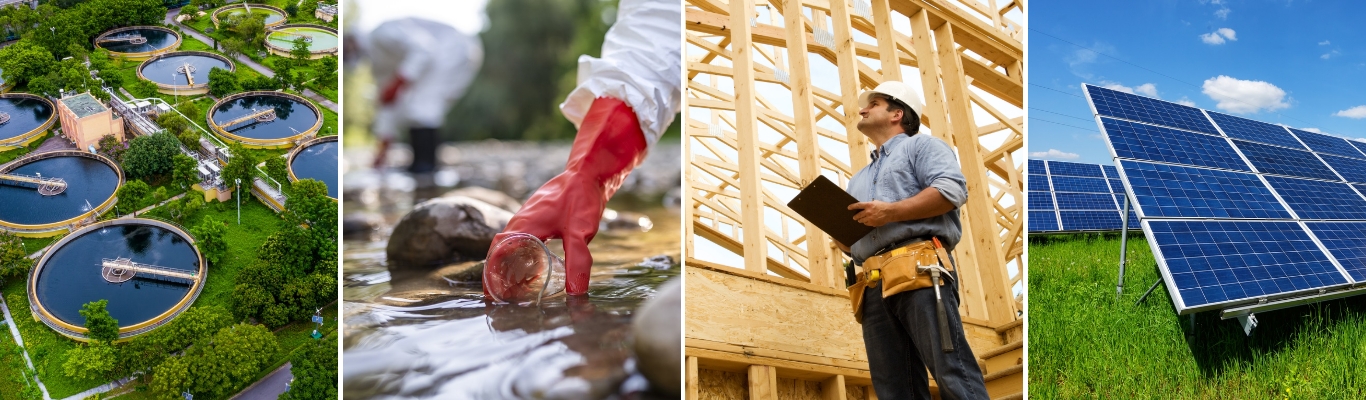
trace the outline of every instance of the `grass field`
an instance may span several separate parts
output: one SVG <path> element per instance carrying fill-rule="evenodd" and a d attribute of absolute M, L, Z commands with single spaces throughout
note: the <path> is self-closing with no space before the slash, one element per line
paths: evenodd
<path fill-rule="evenodd" d="M 1177 316 L 1165 288 L 1159 286 L 1145 302 L 1136 306 L 1135 301 L 1158 277 L 1151 251 L 1143 236 L 1131 236 L 1124 296 L 1116 301 L 1115 290 L 1120 244 L 1118 235 L 1079 235 L 1061 238 L 1032 239 L 1029 245 L 1028 364 L 1030 398 L 1140 398 L 1341 399 L 1366 397 L 1366 295 L 1257 314 L 1260 324 L 1251 337 L 1245 336 L 1237 320 L 1220 320 L 1216 312 L 1198 313 L 1192 330 L 1189 316 Z"/>

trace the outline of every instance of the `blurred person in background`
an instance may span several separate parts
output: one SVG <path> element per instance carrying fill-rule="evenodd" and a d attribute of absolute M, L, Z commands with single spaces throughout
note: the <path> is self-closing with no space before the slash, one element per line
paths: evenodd
<path fill-rule="evenodd" d="M 430 173 L 436 171 L 439 131 L 452 105 L 464 94 L 479 71 L 483 58 L 482 46 L 479 40 L 445 23 L 417 17 L 404 17 L 383 22 L 360 41 L 362 55 L 369 58 L 372 73 L 380 90 L 378 96 L 379 109 L 375 116 L 372 128 L 380 143 L 373 165 L 375 169 L 385 166 L 388 149 L 398 132 L 407 130 L 412 150 L 412 160 L 407 171 L 417 174 Z"/>

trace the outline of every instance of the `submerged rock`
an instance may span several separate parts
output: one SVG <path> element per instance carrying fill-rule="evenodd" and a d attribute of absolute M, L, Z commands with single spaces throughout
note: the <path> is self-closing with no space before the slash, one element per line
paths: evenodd
<path fill-rule="evenodd" d="M 660 286 L 656 296 L 648 300 L 637 310 L 632 329 L 635 340 L 634 346 L 638 371 L 651 382 L 652 390 L 676 397 L 681 393 L 680 369 L 682 356 L 681 351 L 681 307 L 682 285 L 681 279 L 674 278 Z"/>
<path fill-rule="evenodd" d="M 383 217 L 379 214 L 368 212 L 354 212 L 344 215 L 342 223 L 343 238 L 347 240 L 368 240 L 371 236 L 383 223 Z"/>
<path fill-rule="evenodd" d="M 402 218 L 395 227 L 386 248 L 389 269 L 427 268 L 469 260 L 481 260 L 486 256 L 494 235 L 503 230 L 513 213 L 482 201 L 466 197 L 453 196 L 432 199 L 418 204 L 414 209 Z"/>

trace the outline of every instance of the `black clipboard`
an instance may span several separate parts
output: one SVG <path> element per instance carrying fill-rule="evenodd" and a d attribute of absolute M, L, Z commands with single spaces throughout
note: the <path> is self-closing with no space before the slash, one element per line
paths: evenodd
<path fill-rule="evenodd" d="M 875 228 L 858 222 L 852 219 L 860 210 L 848 210 L 848 206 L 859 201 L 824 176 L 818 176 L 815 180 L 800 191 L 787 205 L 791 209 L 846 246 L 851 246 Z"/>

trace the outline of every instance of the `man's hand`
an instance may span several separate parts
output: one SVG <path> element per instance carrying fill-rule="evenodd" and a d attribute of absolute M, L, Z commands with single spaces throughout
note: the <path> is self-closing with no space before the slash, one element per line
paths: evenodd
<path fill-rule="evenodd" d="M 897 204 L 874 200 L 872 201 L 855 203 L 848 206 L 847 210 L 862 210 L 853 217 L 858 222 L 868 226 L 879 227 L 889 223 L 898 221 L 896 208 Z"/>

